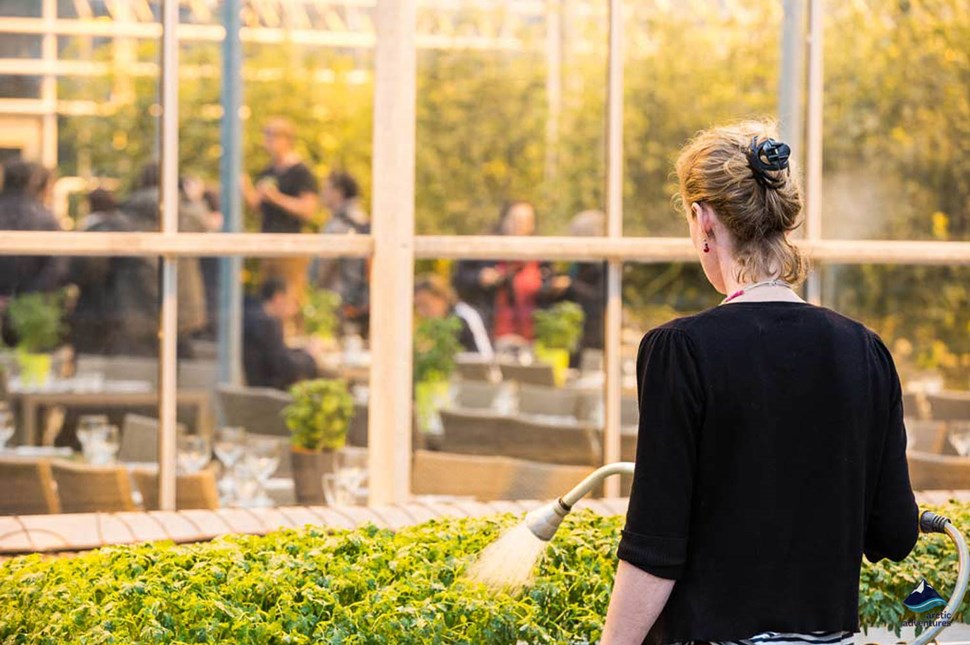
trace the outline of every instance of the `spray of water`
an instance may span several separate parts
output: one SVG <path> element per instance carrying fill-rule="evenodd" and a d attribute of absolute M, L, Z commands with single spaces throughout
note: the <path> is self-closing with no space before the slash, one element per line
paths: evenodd
<path fill-rule="evenodd" d="M 538 538 L 525 523 L 521 522 L 507 531 L 498 539 L 483 550 L 476 561 L 470 566 L 466 574 L 471 580 L 485 584 L 495 589 L 514 591 L 521 589 L 531 581 L 536 564 L 544 552 L 549 543 Z"/>

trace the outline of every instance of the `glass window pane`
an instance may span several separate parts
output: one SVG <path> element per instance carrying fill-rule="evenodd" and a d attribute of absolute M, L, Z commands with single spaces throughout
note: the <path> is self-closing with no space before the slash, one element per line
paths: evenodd
<path fill-rule="evenodd" d="M 449 26 L 457 35 L 441 39 L 421 38 L 418 55 L 416 227 L 419 234 L 495 234 L 502 206 L 517 199 L 534 204 L 536 232 L 543 235 L 567 235 L 570 218 L 581 210 L 603 208 L 606 44 L 605 3 L 588 5 L 564 4 L 557 14 L 552 4 L 513 3 L 461 11 L 447 4 L 423 9 L 419 21 L 424 28 Z"/>
<path fill-rule="evenodd" d="M 603 324 L 606 267 L 604 262 L 574 263 L 540 261 L 512 262 L 499 259 L 492 261 L 421 261 L 417 268 L 415 294 L 414 384 L 416 429 L 414 442 L 413 491 L 416 495 L 469 497 L 484 501 L 499 499 L 545 499 L 562 495 L 602 460 Z"/>
<path fill-rule="evenodd" d="M 675 190 L 672 171 L 677 152 L 690 136 L 702 128 L 750 117 L 771 117 L 777 114 L 782 16 L 782 3 L 746 1 L 729 3 L 705 1 L 688 3 L 626 3 L 625 8 L 626 41 L 624 133 L 625 165 L 624 204 L 624 231 L 627 235 L 684 236 L 683 220 L 672 216 L 670 199 Z"/>
<path fill-rule="evenodd" d="M 15 479 L 17 495 L 6 495 L 0 506 L 0 514 L 104 512 L 157 508 L 157 491 L 158 343 L 159 307 L 157 257 L 22 257 L 0 257 L 4 306 L 2 376 L 5 390 L 0 408 L 0 437 L 11 427 L 15 430 L 2 451 L 0 474 L 6 491 Z M 178 401 L 178 419 L 188 432 L 198 432 L 208 427 L 208 396 L 180 391 Z M 0 212 L 8 213 L 14 204 L 8 194 L 0 198 Z"/>
<path fill-rule="evenodd" d="M 904 387 L 915 389 L 970 389 L 970 296 L 967 287 L 970 282 L 970 269 L 965 267 L 850 265 L 832 265 L 823 267 L 823 303 L 865 324 L 879 333 L 893 354 Z"/>
<path fill-rule="evenodd" d="M 962 143 L 970 126 L 970 110 L 966 101 L 967 68 L 965 35 L 970 19 L 963 2 L 825 2 L 824 181 L 823 236 L 836 238 L 970 240 L 970 150 Z"/>

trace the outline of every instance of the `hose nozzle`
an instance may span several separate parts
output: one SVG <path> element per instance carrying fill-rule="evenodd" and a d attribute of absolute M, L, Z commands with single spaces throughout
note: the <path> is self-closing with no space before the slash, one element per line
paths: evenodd
<path fill-rule="evenodd" d="M 571 509 L 565 506 L 560 498 L 554 502 L 544 505 L 527 513 L 524 521 L 532 533 L 541 540 L 548 542 L 553 538 L 563 520 Z"/>
<path fill-rule="evenodd" d="M 618 462 L 600 467 L 589 475 L 571 490 L 558 500 L 540 507 L 528 513 L 525 518 L 525 524 L 536 537 L 544 541 L 550 541 L 557 531 L 563 520 L 577 502 L 607 477 L 616 474 L 633 474 L 634 466 L 633 462 Z"/>

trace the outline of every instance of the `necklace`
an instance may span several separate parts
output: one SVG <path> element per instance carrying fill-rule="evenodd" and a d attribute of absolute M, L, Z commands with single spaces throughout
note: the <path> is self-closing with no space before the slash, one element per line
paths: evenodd
<path fill-rule="evenodd" d="M 776 278 L 752 284 L 742 288 L 736 291 L 724 299 L 720 304 L 725 304 L 749 291 L 759 287 L 768 286 L 782 286 L 790 289 L 792 288 L 790 284 L 782 280 Z"/>

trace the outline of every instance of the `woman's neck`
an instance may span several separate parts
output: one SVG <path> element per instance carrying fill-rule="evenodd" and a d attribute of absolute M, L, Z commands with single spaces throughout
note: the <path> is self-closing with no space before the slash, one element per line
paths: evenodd
<path fill-rule="evenodd" d="M 798 294 L 776 275 L 761 275 L 749 280 L 737 280 L 738 271 L 734 270 L 730 273 L 725 274 L 726 299 L 722 303 L 739 302 L 784 301 L 805 302 Z"/>

